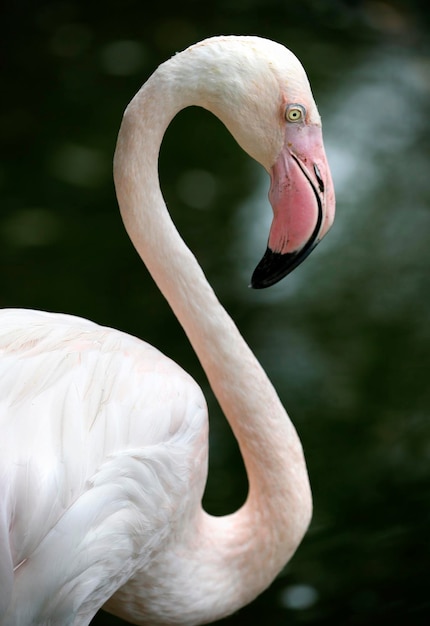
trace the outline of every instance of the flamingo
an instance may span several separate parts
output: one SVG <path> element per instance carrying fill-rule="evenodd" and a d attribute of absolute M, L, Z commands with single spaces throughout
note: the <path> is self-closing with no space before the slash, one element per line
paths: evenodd
<path fill-rule="evenodd" d="M 201 508 L 208 461 L 208 418 L 205 397 L 196 382 L 174 362 L 140 339 L 74 316 L 19 309 L 3 309 L 0 320 L 0 424 L 0 622 L 2 626 L 55 625 L 87 626 L 100 607 L 134 624 L 190 626 L 212 622 L 241 608 L 268 587 L 296 550 L 310 523 L 312 505 L 310 486 L 301 442 L 269 379 L 215 295 L 197 261 L 174 228 L 160 190 L 157 161 L 163 134 L 176 112 L 190 105 L 200 105 L 219 117 L 242 148 L 271 174 L 269 197 L 274 214 L 266 251 L 252 277 L 253 288 L 269 287 L 297 266 L 326 234 L 334 218 L 334 190 L 323 146 L 320 118 L 303 67 L 293 53 L 280 44 L 257 37 L 220 36 L 199 42 L 162 64 L 146 82 L 125 110 L 114 157 L 114 177 L 119 207 L 130 238 L 188 336 L 238 442 L 248 475 L 249 489 L 245 504 L 232 514 L 215 518 Z"/>

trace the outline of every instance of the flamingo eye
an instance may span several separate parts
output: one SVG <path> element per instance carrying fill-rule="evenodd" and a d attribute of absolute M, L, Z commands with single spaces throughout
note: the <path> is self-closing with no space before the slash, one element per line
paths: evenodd
<path fill-rule="evenodd" d="M 285 115 L 287 121 L 294 123 L 299 122 L 305 119 L 306 112 L 304 107 L 299 104 L 292 104 L 287 107 Z"/>

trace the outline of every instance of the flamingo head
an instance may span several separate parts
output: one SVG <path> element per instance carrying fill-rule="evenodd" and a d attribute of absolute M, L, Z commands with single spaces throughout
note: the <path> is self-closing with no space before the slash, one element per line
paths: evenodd
<path fill-rule="evenodd" d="M 212 111 L 221 119 L 244 150 L 264 166 L 271 178 L 269 197 L 273 211 L 273 219 L 266 252 L 253 273 L 251 287 L 264 288 L 276 283 L 300 264 L 328 231 L 334 219 L 335 199 L 333 184 L 323 144 L 321 121 L 305 71 L 296 56 L 283 46 L 269 40 L 256 37 L 218 37 L 209 39 L 189 48 L 188 52 L 199 57 L 199 63 L 205 70 L 200 73 L 195 71 L 196 91 L 203 85 L 199 104 Z M 198 80 L 199 75 L 205 76 L 203 81 Z"/>

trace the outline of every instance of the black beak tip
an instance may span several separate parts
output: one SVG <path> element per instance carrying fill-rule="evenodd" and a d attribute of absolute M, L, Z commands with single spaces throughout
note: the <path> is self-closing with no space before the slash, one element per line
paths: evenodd
<path fill-rule="evenodd" d="M 257 266 L 253 273 L 250 286 L 254 289 L 261 289 L 269 287 L 275 284 L 289 273 L 290 258 L 292 254 L 283 254 L 274 252 L 268 247 L 263 257 Z"/>
<path fill-rule="evenodd" d="M 251 280 L 250 287 L 254 289 L 262 289 L 274 285 L 296 268 L 310 253 L 318 243 L 315 241 L 312 245 L 306 246 L 301 250 L 294 252 L 285 254 L 274 252 L 268 247 L 263 257 L 254 271 Z"/>

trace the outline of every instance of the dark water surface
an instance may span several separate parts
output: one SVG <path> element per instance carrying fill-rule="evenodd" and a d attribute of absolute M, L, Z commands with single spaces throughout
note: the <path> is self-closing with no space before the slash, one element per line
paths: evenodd
<path fill-rule="evenodd" d="M 63 2 L 16 3 L 8 7 L 3 24 L 5 48 L 0 130 L 3 144 L 0 177 L 1 306 L 21 306 L 74 313 L 147 339 L 189 370 L 207 392 L 211 413 L 211 466 L 205 505 L 212 513 L 228 513 L 244 500 L 247 485 L 237 449 L 183 333 L 130 245 L 121 223 L 112 186 L 111 159 L 123 109 L 147 76 L 169 55 L 206 36 L 222 33 L 260 34 L 288 45 L 305 64 L 323 119 L 326 147 L 337 191 L 337 218 L 331 233 L 300 269 L 269 291 L 255 292 L 247 288 L 252 271 L 264 251 L 271 215 L 267 199 L 268 177 L 243 154 L 219 122 L 197 108 L 180 113 L 166 135 L 160 162 L 163 190 L 175 220 L 218 293 L 272 379 L 302 438 L 316 503 L 312 526 L 297 554 L 273 586 L 249 607 L 226 620 L 226 624 L 422 625 L 430 618 L 428 587 L 430 466 L 429 380 L 430 312 L 430 128 L 429 121 L 430 65 L 427 12 L 418 2 L 260 1 L 166 4 L 158 9 L 133 0 L 103 3 Z M 119 624 L 117 620 L 101 612 L 93 624 Z"/>

